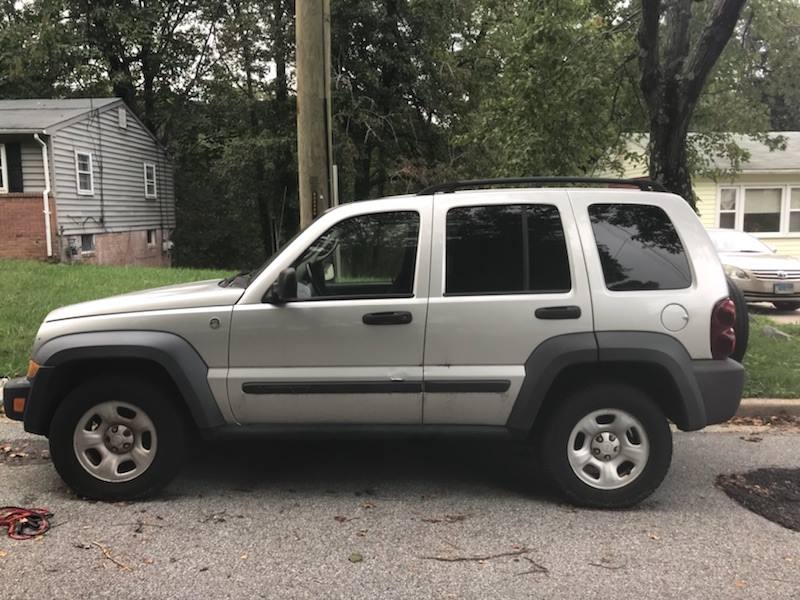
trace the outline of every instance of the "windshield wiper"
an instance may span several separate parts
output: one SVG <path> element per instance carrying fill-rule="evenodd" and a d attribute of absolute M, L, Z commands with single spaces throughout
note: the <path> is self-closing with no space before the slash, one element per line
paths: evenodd
<path fill-rule="evenodd" d="M 243 270 L 231 276 L 220 281 L 219 285 L 222 287 L 229 287 L 233 283 L 239 278 L 248 276 L 252 272 Z"/>

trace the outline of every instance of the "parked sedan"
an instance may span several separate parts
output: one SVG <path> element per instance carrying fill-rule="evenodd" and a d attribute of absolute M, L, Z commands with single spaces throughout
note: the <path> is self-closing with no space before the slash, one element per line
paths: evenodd
<path fill-rule="evenodd" d="M 800 261 L 797 257 L 777 255 L 775 250 L 771 248 L 752 235 L 743 232 L 725 229 L 708 230 L 727 274 L 742 292 L 747 302 L 770 302 L 779 310 L 795 310 L 800 308 Z"/>

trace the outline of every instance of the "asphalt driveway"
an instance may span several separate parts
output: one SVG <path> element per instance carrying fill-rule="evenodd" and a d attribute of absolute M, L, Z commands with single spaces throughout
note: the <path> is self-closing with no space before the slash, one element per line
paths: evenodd
<path fill-rule="evenodd" d="M 54 528 L 40 540 L 19 542 L 0 537 L 0 598 L 401 598 L 796 598 L 800 589 L 800 536 L 741 508 L 713 486 L 715 475 L 763 466 L 797 467 L 800 460 L 800 432 L 759 432 L 760 441 L 743 431 L 676 433 L 673 467 L 661 490 L 635 510 L 617 512 L 581 510 L 565 505 L 538 484 L 530 451 L 519 443 L 424 439 L 377 441 L 278 442 L 215 445 L 200 453 L 162 496 L 151 501 L 123 504 L 81 502 L 69 493 L 48 462 L 44 445 L 24 436 L 18 424 L 0 418 L 0 442 L 25 448 L 24 455 L 0 464 L 0 505 L 46 506 L 55 513 Z"/>

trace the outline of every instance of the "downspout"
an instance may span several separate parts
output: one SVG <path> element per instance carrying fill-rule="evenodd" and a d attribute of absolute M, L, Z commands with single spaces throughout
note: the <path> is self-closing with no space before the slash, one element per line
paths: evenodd
<path fill-rule="evenodd" d="M 51 213 L 49 207 L 49 195 L 51 191 L 51 187 L 49 166 L 47 144 L 40 137 L 38 133 L 34 133 L 33 138 L 40 144 L 42 151 L 42 158 L 44 171 L 45 185 L 43 192 L 43 210 L 45 222 L 46 246 L 48 259 L 52 256 L 51 218 L 50 220 Z"/>

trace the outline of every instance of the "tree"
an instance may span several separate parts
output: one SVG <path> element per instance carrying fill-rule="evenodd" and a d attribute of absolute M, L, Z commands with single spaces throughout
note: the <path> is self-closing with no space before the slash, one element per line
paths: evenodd
<path fill-rule="evenodd" d="M 693 18 L 693 0 L 641 0 L 641 19 L 637 37 L 639 50 L 640 84 L 649 116 L 649 173 L 651 178 L 662 183 L 669 190 L 682 196 L 694 207 L 695 201 L 688 160 L 687 141 L 691 120 L 706 81 L 732 34 L 746 0 L 712 0 L 704 18 L 704 25 L 695 36 L 692 30 L 698 20 Z"/>

